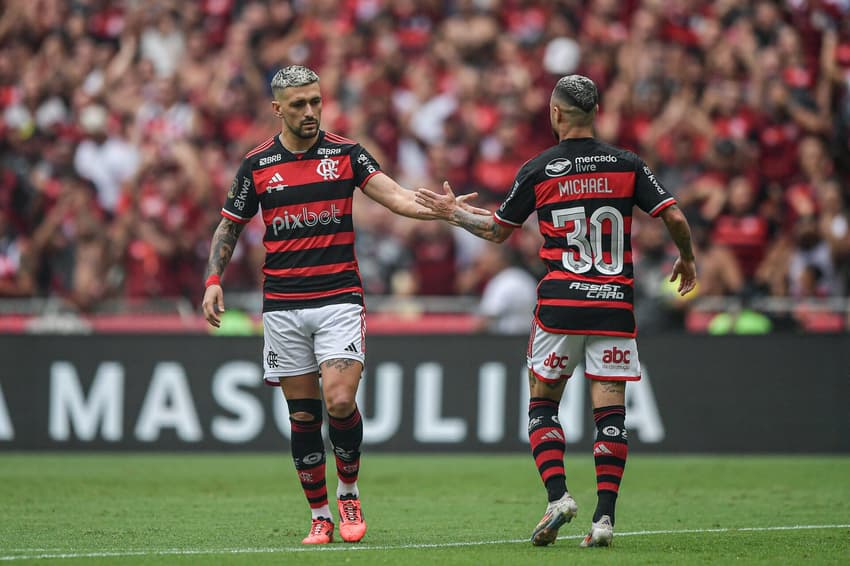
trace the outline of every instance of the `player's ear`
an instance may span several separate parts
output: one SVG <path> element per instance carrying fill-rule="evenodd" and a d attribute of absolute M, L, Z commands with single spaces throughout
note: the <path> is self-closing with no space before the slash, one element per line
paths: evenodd
<path fill-rule="evenodd" d="M 283 116 L 280 103 L 276 100 L 272 100 L 271 103 L 271 107 L 272 105 L 273 112 L 278 118 L 282 118 Z"/>

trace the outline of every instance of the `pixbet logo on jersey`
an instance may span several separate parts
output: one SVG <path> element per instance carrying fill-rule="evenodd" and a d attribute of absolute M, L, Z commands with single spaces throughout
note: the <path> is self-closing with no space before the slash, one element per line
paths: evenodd
<path fill-rule="evenodd" d="M 559 356 L 553 351 L 544 361 L 544 367 L 550 367 L 554 369 L 563 369 L 567 367 L 568 361 L 568 355 Z"/>
<path fill-rule="evenodd" d="M 604 350 L 602 359 L 603 363 L 608 364 L 628 365 L 630 362 L 630 350 L 621 350 L 614 346 L 613 348 Z"/>
<path fill-rule="evenodd" d="M 305 206 L 296 215 L 284 209 L 283 216 L 275 216 L 272 220 L 271 225 L 275 234 L 278 235 L 280 231 L 289 230 L 307 227 L 312 227 L 318 225 L 340 224 L 340 213 L 335 204 L 331 204 L 330 210 L 324 210 L 317 212 L 310 211 Z"/>

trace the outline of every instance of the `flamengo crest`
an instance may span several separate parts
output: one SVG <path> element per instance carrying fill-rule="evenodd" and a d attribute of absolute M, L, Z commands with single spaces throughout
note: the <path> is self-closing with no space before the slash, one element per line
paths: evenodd
<path fill-rule="evenodd" d="M 323 158 L 316 167 L 316 172 L 326 180 L 333 180 L 338 179 L 340 175 L 337 170 L 339 164 L 337 160 L 327 158 Z"/>

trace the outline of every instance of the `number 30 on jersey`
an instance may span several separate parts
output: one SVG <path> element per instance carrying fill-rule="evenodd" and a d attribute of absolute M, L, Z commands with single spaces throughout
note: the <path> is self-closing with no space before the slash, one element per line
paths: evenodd
<path fill-rule="evenodd" d="M 601 275 L 616 275 L 622 272 L 624 261 L 624 222 L 622 214 L 615 208 L 608 206 L 603 206 L 595 210 L 588 219 L 584 206 L 553 210 L 552 215 L 554 228 L 564 228 L 568 222 L 572 222 L 572 231 L 566 234 L 567 245 L 569 249 L 562 254 L 562 263 L 567 270 L 577 274 L 587 273 L 594 266 Z M 603 253 L 603 224 L 606 220 L 611 223 L 610 236 L 611 240 L 610 253 L 610 261 L 606 262 Z M 572 251 L 578 251 L 578 258 Z"/>

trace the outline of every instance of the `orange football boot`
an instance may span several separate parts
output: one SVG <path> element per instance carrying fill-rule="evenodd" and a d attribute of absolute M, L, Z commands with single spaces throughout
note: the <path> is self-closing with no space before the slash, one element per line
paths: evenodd
<path fill-rule="evenodd" d="M 313 519 L 310 531 L 307 537 L 302 540 L 302 544 L 329 544 L 333 539 L 334 523 L 329 519 L 320 517 Z"/>
<path fill-rule="evenodd" d="M 340 521 L 339 533 L 345 542 L 357 542 L 361 540 L 365 534 L 367 529 L 366 523 L 364 519 L 359 498 L 355 495 L 345 495 L 338 498 L 338 506 Z"/>

